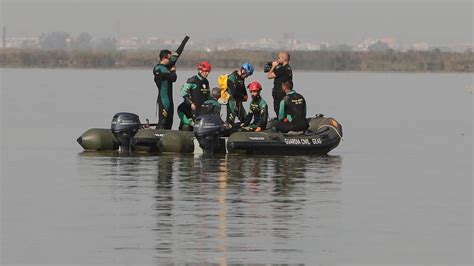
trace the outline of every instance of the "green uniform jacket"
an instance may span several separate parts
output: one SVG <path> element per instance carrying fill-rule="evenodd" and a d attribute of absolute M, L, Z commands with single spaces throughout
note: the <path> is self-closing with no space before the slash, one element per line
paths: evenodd
<path fill-rule="evenodd" d="M 256 128 L 261 126 L 262 130 L 266 128 L 266 126 L 268 118 L 268 106 L 265 100 L 263 100 L 260 96 L 259 99 L 255 101 L 254 99 L 250 104 L 249 111 L 247 115 L 244 123 L 243 126 L 248 126 L 249 124 L 251 128 Z M 254 119 L 252 123 L 252 118 Z"/>
<path fill-rule="evenodd" d="M 201 110 L 199 115 L 216 115 L 220 117 L 221 110 L 221 106 L 219 102 L 215 99 L 213 98 L 209 98 L 209 99 L 205 101 L 201 107 Z"/>

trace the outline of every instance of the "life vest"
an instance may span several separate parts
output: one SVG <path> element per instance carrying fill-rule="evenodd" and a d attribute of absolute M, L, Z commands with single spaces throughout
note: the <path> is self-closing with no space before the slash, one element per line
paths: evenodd
<path fill-rule="evenodd" d="M 199 109 L 204 102 L 209 98 L 209 92 L 210 92 L 208 79 L 203 78 L 201 79 L 195 75 L 187 80 L 187 83 L 195 84 L 197 87 L 194 89 L 190 90 L 191 97 L 197 108 Z"/>
<path fill-rule="evenodd" d="M 227 86 L 228 78 L 228 74 L 220 74 L 217 81 L 219 87 L 221 91 L 221 97 L 218 99 L 219 103 L 223 104 L 227 104 L 227 103 L 229 99 L 230 95 L 228 92 L 228 84 Z"/>
<path fill-rule="evenodd" d="M 305 100 L 303 96 L 293 91 L 292 92 L 287 94 L 283 99 L 285 102 L 286 113 L 287 117 L 291 117 L 290 122 L 306 121 L 306 104 Z"/>

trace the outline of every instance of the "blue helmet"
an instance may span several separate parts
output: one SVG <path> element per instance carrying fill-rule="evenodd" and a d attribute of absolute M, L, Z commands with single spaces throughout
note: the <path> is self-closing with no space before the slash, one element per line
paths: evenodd
<path fill-rule="evenodd" d="M 245 72 L 247 72 L 250 77 L 253 74 L 254 70 L 254 69 L 251 63 L 245 63 L 241 65 L 241 68 L 245 70 Z"/>

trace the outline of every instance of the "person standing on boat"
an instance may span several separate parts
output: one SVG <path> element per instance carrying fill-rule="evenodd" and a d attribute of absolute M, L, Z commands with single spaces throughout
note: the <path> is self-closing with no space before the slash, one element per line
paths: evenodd
<path fill-rule="evenodd" d="M 289 53 L 285 51 L 281 51 L 278 56 L 277 60 L 272 62 L 272 66 L 267 75 L 268 79 L 274 79 L 274 86 L 272 90 L 273 104 L 275 113 L 278 117 L 279 113 L 280 102 L 285 95 L 282 90 L 282 82 L 285 80 L 292 79 L 292 70 L 289 64 L 290 58 Z"/>
<path fill-rule="evenodd" d="M 245 63 L 241 65 L 240 69 L 235 71 L 228 75 L 227 84 L 227 89 L 230 96 L 227 105 L 227 116 L 226 121 L 229 125 L 233 125 L 236 117 L 242 122 L 245 120 L 246 112 L 243 106 L 243 102 L 247 101 L 248 97 L 245 84 L 245 79 L 253 74 L 254 70 L 253 65 L 249 63 Z"/>
<path fill-rule="evenodd" d="M 202 105 L 205 101 L 209 99 L 209 90 L 210 92 L 209 83 L 207 78 L 211 70 L 211 64 L 207 61 L 201 61 L 197 65 L 198 74 L 188 79 L 186 83 L 181 87 L 180 93 L 184 100 L 177 108 L 178 114 L 181 120 L 179 130 L 188 130 L 192 131 L 193 121 L 196 116 L 198 116 Z"/>
<path fill-rule="evenodd" d="M 282 82 L 282 89 L 285 95 L 281 102 L 280 101 L 278 120 L 274 125 L 277 131 L 281 132 L 286 133 L 290 131 L 304 131 L 309 127 L 308 123 L 306 119 L 306 102 L 303 96 L 297 93 L 293 89 L 293 82 L 291 79 L 287 79 Z"/>
<path fill-rule="evenodd" d="M 173 122 L 174 107 L 173 103 L 172 90 L 172 84 L 177 80 L 176 67 L 174 64 L 179 56 L 178 54 L 172 54 L 172 52 L 168 50 L 161 50 L 159 54 L 160 62 L 155 66 L 153 70 L 154 78 L 155 83 L 158 89 L 158 94 L 157 101 L 158 111 L 157 109 L 159 119 L 158 124 L 156 128 L 161 129 L 171 129 Z"/>
<path fill-rule="evenodd" d="M 252 100 L 250 104 L 249 111 L 244 122 L 243 122 L 241 126 L 244 131 L 252 131 L 259 132 L 266 129 L 266 126 L 268 118 L 268 106 L 265 100 L 263 100 L 260 94 L 262 89 L 261 85 L 258 81 L 254 81 L 247 85 L 252 98 Z M 253 122 L 251 121 L 253 117 Z"/>

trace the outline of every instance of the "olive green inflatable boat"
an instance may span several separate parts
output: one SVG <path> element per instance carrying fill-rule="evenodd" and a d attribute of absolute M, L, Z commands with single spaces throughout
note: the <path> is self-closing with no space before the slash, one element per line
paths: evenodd
<path fill-rule="evenodd" d="M 201 116 L 197 118 L 193 132 L 157 129 L 150 128 L 140 123 L 137 115 L 129 113 L 118 113 L 113 117 L 111 129 L 97 128 L 88 129 L 76 141 L 87 151 L 118 151 L 191 153 L 195 152 L 195 143 L 205 153 L 255 153 L 268 154 L 272 153 L 291 154 L 325 154 L 337 147 L 341 141 L 343 136 L 341 124 L 333 118 L 327 118 L 322 115 L 308 119 L 309 127 L 305 132 L 297 132 L 281 133 L 272 131 L 272 120 L 268 124 L 269 130 L 258 132 L 229 132 L 224 129 L 222 120 L 216 116 Z"/>
<path fill-rule="evenodd" d="M 187 153 L 194 153 L 194 137 L 192 132 L 169 130 L 164 130 L 147 128 L 145 129 L 140 129 L 131 140 L 131 150 L 139 152 L 164 152 Z M 81 135 L 77 140 L 84 150 L 89 151 L 110 151 L 119 150 L 120 143 L 110 129 L 98 128 L 94 128 L 88 130 Z"/>
<path fill-rule="evenodd" d="M 87 151 L 112 151 L 117 150 L 121 151 L 154 152 L 194 153 L 194 136 L 192 132 L 144 128 L 146 125 L 141 124 L 137 115 L 130 113 L 119 113 L 114 116 L 110 129 L 98 128 L 89 129 L 80 136 L 76 141 Z"/>

